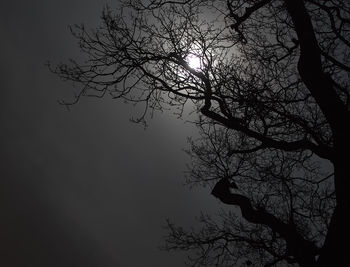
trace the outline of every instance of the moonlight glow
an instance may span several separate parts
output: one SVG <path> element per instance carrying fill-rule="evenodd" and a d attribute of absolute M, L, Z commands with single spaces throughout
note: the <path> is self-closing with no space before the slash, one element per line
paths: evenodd
<path fill-rule="evenodd" d="M 195 55 L 191 54 L 193 55 L 189 55 L 187 58 L 188 65 L 192 68 L 197 70 L 200 69 L 201 65 L 201 61 L 199 57 Z"/>

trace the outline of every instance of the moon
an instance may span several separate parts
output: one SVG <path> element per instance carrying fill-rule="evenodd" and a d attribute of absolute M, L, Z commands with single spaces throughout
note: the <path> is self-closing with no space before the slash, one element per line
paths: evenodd
<path fill-rule="evenodd" d="M 201 68 L 201 60 L 198 56 L 191 54 L 187 57 L 187 59 L 188 65 L 193 69 L 197 70 Z"/>

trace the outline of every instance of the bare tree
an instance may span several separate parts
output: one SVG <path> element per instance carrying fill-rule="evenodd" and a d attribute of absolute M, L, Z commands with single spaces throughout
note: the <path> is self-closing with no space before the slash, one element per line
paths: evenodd
<path fill-rule="evenodd" d="M 347 212 L 349 208 L 349 182 L 347 154 L 350 150 L 349 103 L 350 43 L 350 2 L 338 0 L 218 0 L 144 1 L 124 1 L 121 11 L 113 11 L 108 7 L 103 11 L 101 26 L 94 30 L 87 30 L 83 24 L 73 27 L 72 32 L 79 42 L 82 51 L 87 57 L 84 63 L 72 62 L 51 68 L 59 76 L 78 85 L 79 91 L 75 101 L 63 104 L 75 104 L 83 95 L 101 97 L 108 93 L 113 97 L 144 105 L 144 111 L 135 121 L 145 122 L 149 113 L 171 106 L 176 108 L 181 116 L 185 104 L 190 105 L 199 115 L 196 123 L 201 133 L 199 140 L 192 140 L 189 154 L 194 158 L 187 178 L 190 184 L 213 185 L 212 194 L 224 203 L 240 209 L 214 218 L 203 214 L 199 219 L 204 225 L 200 231 L 186 231 L 170 223 L 166 249 L 192 249 L 198 253 L 189 262 L 194 266 L 227 266 L 231 265 L 278 266 L 287 264 L 305 266 L 346 266 L 346 243 L 349 239 Z"/>

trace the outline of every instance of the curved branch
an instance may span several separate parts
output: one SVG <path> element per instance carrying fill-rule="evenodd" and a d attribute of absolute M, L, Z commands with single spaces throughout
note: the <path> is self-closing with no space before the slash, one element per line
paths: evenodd
<path fill-rule="evenodd" d="M 323 72 L 321 60 L 321 54 L 310 17 L 302 0 L 285 0 L 287 11 L 288 11 L 292 19 L 300 44 L 300 56 L 298 64 L 298 71 L 303 81 L 315 99 L 328 121 L 334 131 L 341 132 L 344 126 L 344 119 L 349 119 L 349 114 L 346 107 L 337 94 L 332 85 L 331 79 Z"/>
<path fill-rule="evenodd" d="M 293 224 L 286 224 L 274 216 L 263 209 L 254 209 L 250 200 L 245 196 L 238 194 L 234 194 L 230 192 L 230 182 L 226 179 L 221 179 L 214 187 L 211 193 L 221 201 L 226 204 L 239 206 L 243 217 L 251 223 L 258 224 L 262 224 L 267 226 L 284 238 L 287 244 L 287 250 L 290 255 L 294 256 L 299 263 L 303 266 L 312 266 L 315 264 L 315 260 L 314 256 L 317 254 L 319 250 L 314 243 L 304 239 L 298 232 Z"/>

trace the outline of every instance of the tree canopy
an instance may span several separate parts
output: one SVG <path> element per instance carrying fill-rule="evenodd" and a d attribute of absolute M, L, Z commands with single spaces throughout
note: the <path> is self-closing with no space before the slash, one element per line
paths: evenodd
<path fill-rule="evenodd" d="M 199 114 L 195 123 L 200 131 L 200 137 L 190 141 L 189 153 L 193 159 L 186 178 L 190 185 L 211 186 L 213 195 L 222 202 L 239 208 L 240 212 L 221 213 L 218 217 L 203 215 L 199 218 L 202 230 L 187 230 L 168 223 L 169 232 L 165 248 L 171 250 L 194 250 L 196 256 L 189 260 L 191 266 L 281 266 L 289 265 L 310 266 L 346 266 L 346 249 L 343 243 L 349 240 L 348 220 L 349 198 L 347 191 L 349 187 L 348 162 L 346 155 L 350 150 L 349 109 L 350 39 L 350 2 L 337 0 L 224 0 L 192 0 L 172 1 L 152 0 L 146 1 L 124 0 L 120 11 L 105 7 L 101 17 L 101 25 L 92 31 L 82 24 L 70 28 L 86 58 L 84 62 L 72 61 L 50 68 L 63 79 L 73 81 L 79 91 L 75 100 L 63 104 L 70 105 L 76 103 L 84 96 L 102 97 L 106 95 L 143 105 L 144 111 L 134 120 L 145 123 L 150 113 L 173 106 L 181 116 L 186 105 Z"/>

